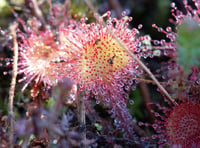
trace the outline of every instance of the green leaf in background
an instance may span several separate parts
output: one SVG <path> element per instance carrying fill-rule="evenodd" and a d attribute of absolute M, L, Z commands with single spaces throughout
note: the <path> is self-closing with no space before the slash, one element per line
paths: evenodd
<path fill-rule="evenodd" d="M 71 15 L 74 19 L 78 19 L 78 20 L 82 18 L 83 16 L 87 16 L 87 20 L 88 18 L 87 22 L 90 22 L 95 21 L 94 17 L 94 13 L 93 15 L 92 11 L 90 11 L 84 1 L 80 0 L 73 0 L 75 1 L 71 1 L 71 3 L 69 5 L 70 9 L 70 13 Z"/>
<path fill-rule="evenodd" d="M 178 60 L 177 58 L 178 63 L 182 66 L 186 73 L 189 72 L 190 67 L 199 65 L 200 59 L 200 24 L 198 24 L 197 20 L 194 19 L 188 16 L 186 16 L 184 20 L 181 24 L 178 25 L 177 40 Z"/>
<path fill-rule="evenodd" d="M 101 131 L 103 127 L 98 123 L 95 123 L 94 125 L 98 131 Z"/>
<path fill-rule="evenodd" d="M 55 102 L 54 98 L 51 97 L 45 101 L 44 106 L 47 110 L 48 109 L 52 107 L 54 104 L 55 106 Z"/>
<path fill-rule="evenodd" d="M 139 89 L 134 90 L 136 91 L 131 91 L 130 98 L 130 100 L 127 105 L 131 114 L 132 115 L 137 118 L 140 119 L 142 119 L 144 116 L 141 110 L 142 99 L 140 93 Z M 133 101 L 134 103 L 135 104 L 130 104 L 130 101 Z"/>

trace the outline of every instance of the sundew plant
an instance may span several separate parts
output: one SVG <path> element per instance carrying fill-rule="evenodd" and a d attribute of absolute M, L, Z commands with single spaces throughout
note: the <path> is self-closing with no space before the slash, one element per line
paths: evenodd
<path fill-rule="evenodd" d="M 3 0 L 0 4 L 0 61 L 0 82 L 0 147 L 5 148 L 23 147 L 38 148 L 69 148 L 73 147 L 82 148 L 116 148 L 121 147 L 130 148 L 134 147 L 139 148 L 165 147 L 196 148 L 200 147 L 200 53 L 200 46 L 199 42 L 200 32 L 200 0 L 179 0 L 175 1 L 163 0 L 158 0 L 154 2 L 136 0 L 132 1 L 110 0 L 106 1 L 80 0 L 7 0 Z"/>

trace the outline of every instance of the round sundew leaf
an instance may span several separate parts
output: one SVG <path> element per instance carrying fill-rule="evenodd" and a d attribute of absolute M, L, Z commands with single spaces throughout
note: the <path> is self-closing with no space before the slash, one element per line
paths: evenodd
<path fill-rule="evenodd" d="M 55 66 L 61 66 L 62 64 L 61 62 L 57 62 L 56 59 L 58 59 L 61 53 L 57 51 L 58 46 L 54 40 L 54 35 L 52 32 L 48 31 L 41 32 L 37 35 L 33 30 L 28 36 L 28 38 L 25 38 L 25 36 L 22 32 L 20 35 L 24 37 L 22 38 L 23 42 L 19 47 L 19 52 L 20 60 L 18 61 L 18 65 L 19 71 L 18 69 L 18 74 L 22 74 L 25 76 L 19 81 L 23 82 L 22 81 L 26 82 L 26 83 L 22 89 L 22 91 L 24 90 L 29 83 L 33 80 L 37 83 L 43 82 L 46 85 L 55 85 L 60 77 L 62 77 L 58 74 L 61 74 L 62 69 L 59 69 Z"/>
<path fill-rule="evenodd" d="M 194 143 L 199 142 L 195 140 L 197 139 L 200 140 L 200 118 L 199 120 L 200 111 L 199 113 L 200 108 L 200 104 L 198 103 L 193 102 L 189 102 L 187 103 L 183 103 L 174 107 L 169 116 L 166 122 L 166 130 L 168 137 L 169 141 L 173 144 L 180 144 L 184 147 L 186 146 L 190 146 Z"/>
<path fill-rule="evenodd" d="M 82 79 L 84 79 L 90 83 L 91 79 L 97 80 L 99 76 L 102 80 L 106 84 L 110 83 L 111 81 L 107 78 L 114 79 L 115 72 L 116 73 L 127 67 L 127 66 L 129 62 L 130 58 L 123 48 L 117 43 L 115 39 L 114 39 L 108 34 L 109 35 L 104 35 L 104 38 L 99 39 L 95 44 L 88 44 L 86 50 L 83 54 L 82 58 L 80 60 L 80 68 Z"/>

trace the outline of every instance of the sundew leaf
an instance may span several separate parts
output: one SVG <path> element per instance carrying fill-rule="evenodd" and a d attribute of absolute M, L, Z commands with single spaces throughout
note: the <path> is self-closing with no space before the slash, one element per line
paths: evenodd
<path fill-rule="evenodd" d="M 178 25 L 177 40 L 178 60 L 177 58 L 178 63 L 182 66 L 186 73 L 189 71 L 190 67 L 196 66 L 199 64 L 200 60 L 200 40 L 199 42 L 200 36 L 200 26 L 196 20 L 188 16 L 189 17 L 186 17 L 182 23 Z"/>

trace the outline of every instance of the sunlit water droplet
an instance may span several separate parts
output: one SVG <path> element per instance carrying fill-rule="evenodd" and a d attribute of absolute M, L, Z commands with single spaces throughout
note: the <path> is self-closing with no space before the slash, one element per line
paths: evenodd
<path fill-rule="evenodd" d="M 144 26 L 141 24 L 139 26 L 138 24 L 138 29 L 140 29 Z"/>
<path fill-rule="evenodd" d="M 9 73 L 7 72 L 3 72 L 3 75 L 7 75 Z"/>
<path fill-rule="evenodd" d="M 130 105 L 134 105 L 134 101 L 133 100 L 129 100 Z"/>

